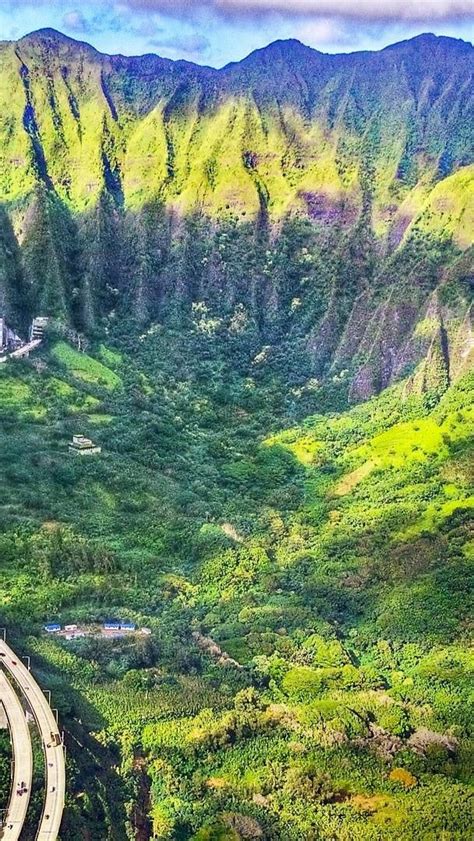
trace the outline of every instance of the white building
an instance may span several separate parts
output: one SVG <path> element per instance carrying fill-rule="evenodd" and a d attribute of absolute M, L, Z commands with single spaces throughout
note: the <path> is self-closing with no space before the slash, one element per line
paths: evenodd
<path fill-rule="evenodd" d="M 37 339 L 43 339 L 44 335 L 44 331 L 49 321 L 48 317 L 44 317 L 38 316 L 33 319 L 30 330 L 30 341 L 33 341 Z"/>
<path fill-rule="evenodd" d="M 69 452 L 83 456 L 88 455 L 101 454 L 101 447 L 94 444 L 92 440 L 82 435 L 73 435 L 73 438 L 69 445 Z"/>

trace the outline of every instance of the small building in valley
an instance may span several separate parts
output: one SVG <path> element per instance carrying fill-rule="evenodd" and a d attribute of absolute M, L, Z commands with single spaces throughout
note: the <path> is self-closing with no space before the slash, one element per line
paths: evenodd
<path fill-rule="evenodd" d="M 53 623 L 49 623 L 44 626 L 44 630 L 48 633 L 57 633 L 62 630 L 61 629 L 61 625 L 59 624 Z"/>
<path fill-rule="evenodd" d="M 103 634 L 110 636 L 121 637 L 125 636 L 128 634 L 136 632 L 136 624 L 127 620 L 120 620 L 110 619 L 103 622 Z"/>
<path fill-rule="evenodd" d="M 72 442 L 69 443 L 69 452 L 83 456 L 88 455 L 95 455 L 101 453 L 101 447 L 93 443 L 92 440 L 82 435 L 73 435 Z"/>
<path fill-rule="evenodd" d="M 42 340 L 44 337 L 44 332 L 47 326 L 49 321 L 48 317 L 36 316 L 33 320 L 30 329 L 30 334 L 29 338 L 30 342 L 36 340 Z"/>

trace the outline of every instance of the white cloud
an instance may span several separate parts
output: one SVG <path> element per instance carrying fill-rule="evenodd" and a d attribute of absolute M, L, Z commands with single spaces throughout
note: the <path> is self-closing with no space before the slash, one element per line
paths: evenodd
<path fill-rule="evenodd" d="M 210 9 L 228 16 L 241 16 L 276 13 L 289 17 L 298 15 L 334 17 L 340 17 L 353 20 L 397 22 L 408 21 L 437 21 L 474 18 L 473 0 L 122 0 L 122 4 L 135 9 L 144 9 L 179 14 L 185 13 L 189 15 L 199 9 Z"/>
<path fill-rule="evenodd" d="M 155 38 L 149 41 L 149 45 L 155 48 L 160 49 L 164 48 L 168 50 L 170 49 L 177 54 L 185 54 L 194 58 L 201 57 L 207 54 L 210 46 L 209 40 L 204 36 L 198 33 L 191 33 L 174 36 Z"/>
<path fill-rule="evenodd" d="M 319 48 L 328 45 L 343 45 L 353 42 L 350 35 L 341 21 L 333 18 L 320 18 L 322 19 L 308 20 L 300 23 L 296 32 L 297 37 L 303 42 L 314 47 Z"/>
<path fill-rule="evenodd" d="M 84 33 L 88 33 L 90 30 L 90 25 L 82 13 L 77 10 L 72 10 L 65 13 L 62 19 L 63 25 L 71 31 Z"/>

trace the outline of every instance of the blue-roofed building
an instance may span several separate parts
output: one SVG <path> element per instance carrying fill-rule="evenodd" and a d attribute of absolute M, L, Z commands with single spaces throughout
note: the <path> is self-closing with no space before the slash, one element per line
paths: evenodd
<path fill-rule="evenodd" d="M 108 620 L 104 622 L 103 626 L 105 630 L 120 630 L 121 628 L 121 622 L 114 620 Z"/>
<path fill-rule="evenodd" d="M 56 633 L 60 631 L 61 629 L 61 624 L 51 623 L 44 626 L 44 630 L 49 633 Z"/>
<path fill-rule="evenodd" d="M 135 631 L 136 627 L 135 623 L 129 622 L 123 622 L 121 625 L 121 629 L 127 631 Z"/>

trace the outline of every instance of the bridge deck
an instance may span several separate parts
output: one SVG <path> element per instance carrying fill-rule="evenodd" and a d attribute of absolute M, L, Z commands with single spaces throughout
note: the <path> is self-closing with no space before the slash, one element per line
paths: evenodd
<path fill-rule="evenodd" d="M 0 830 L 0 837 L 6 841 L 18 841 L 25 821 L 31 793 L 33 765 L 31 739 L 24 711 L 17 695 L 4 673 L 0 669 L 0 700 L 5 710 L 10 730 L 13 750 L 13 781 L 10 801 L 8 805 L 4 822 L 3 830 Z"/>
<path fill-rule="evenodd" d="M 0 641 L 0 654 L 2 663 L 15 679 L 28 701 L 38 726 L 43 744 L 46 771 L 45 778 L 46 789 L 43 813 L 37 835 L 37 841 L 57 841 L 64 807 L 65 793 L 65 763 L 64 752 L 57 724 L 53 713 L 41 689 L 34 679 L 32 675 L 11 649 L 4 641 Z"/>

